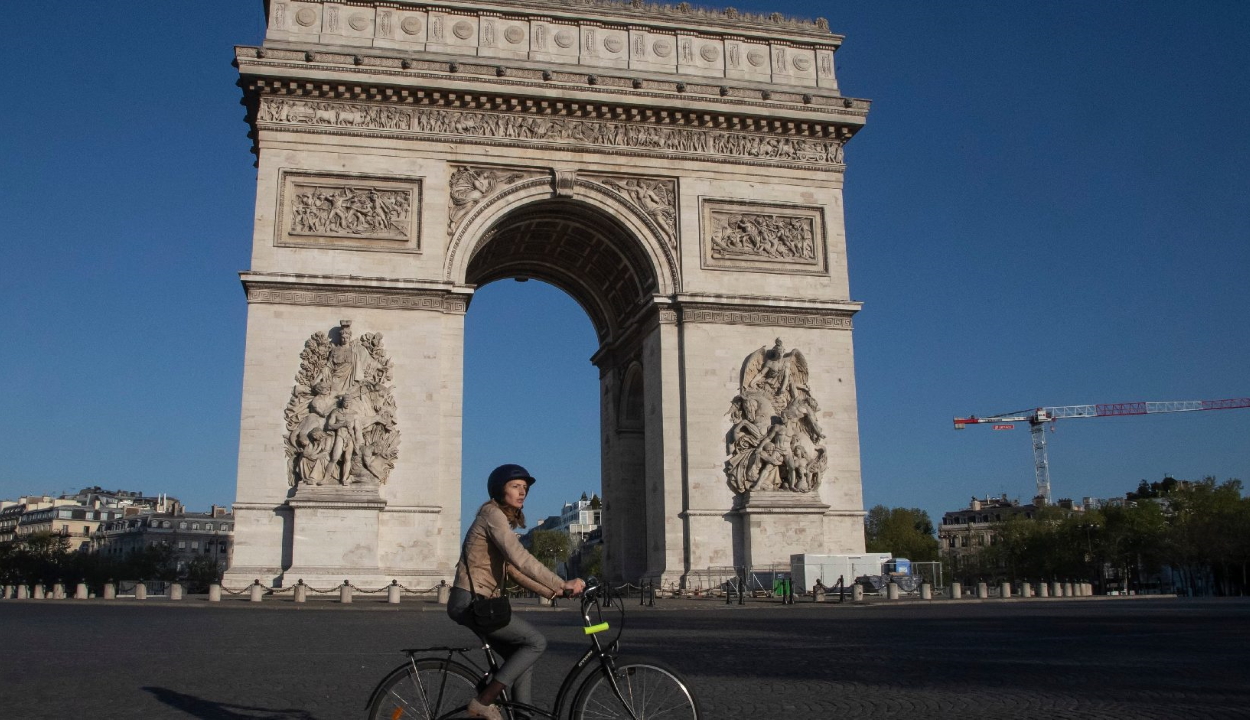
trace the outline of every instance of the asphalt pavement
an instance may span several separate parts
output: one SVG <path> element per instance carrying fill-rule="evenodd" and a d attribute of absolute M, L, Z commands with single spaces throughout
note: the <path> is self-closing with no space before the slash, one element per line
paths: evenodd
<path fill-rule="evenodd" d="M 1250 600 L 1198 600 L 1142 598 L 1025 601 L 781 605 L 773 600 L 727 606 L 716 600 L 661 601 L 654 609 L 627 602 L 622 656 L 658 659 L 687 676 L 707 718 L 829 718 L 840 717 L 973 718 L 1250 718 Z M 203 596 L 180 600 L 0 600 L 0 717 L 12 719 L 77 717 L 314 720 L 364 717 L 364 705 L 377 680 L 402 661 L 401 648 L 429 645 L 471 645 L 473 636 L 447 619 L 439 606 L 422 598 L 393 606 L 369 597 L 344 606 L 327 599 L 296 606 L 289 598 L 250 603 L 236 598 L 209 604 Z M 537 699 L 550 701 L 566 670 L 586 645 L 574 602 L 552 609 L 521 603 L 516 609 L 545 633 L 550 643 L 536 676 Z"/>

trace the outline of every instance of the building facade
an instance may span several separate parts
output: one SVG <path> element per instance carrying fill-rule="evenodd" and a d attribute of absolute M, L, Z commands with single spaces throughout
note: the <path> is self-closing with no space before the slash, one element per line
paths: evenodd
<path fill-rule="evenodd" d="M 183 570 L 194 557 L 209 557 L 216 561 L 220 569 L 227 567 L 233 548 L 234 517 L 227 508 L 214 505 L 209 513 L 166 512 L 120 517 L 104 523 L 92 538 L 93 549 L 104 557 L 121 560 L 132 553 L 159 546 L 170 547 L 178 570 Z"/>

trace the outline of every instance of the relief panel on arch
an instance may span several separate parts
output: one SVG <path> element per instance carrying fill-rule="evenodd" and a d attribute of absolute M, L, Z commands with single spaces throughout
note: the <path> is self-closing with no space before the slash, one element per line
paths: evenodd
<path fill-rule="evenodd" d="M 310 173 L 284 170 L 281 174 L 275 245 L 285 247 L 304 247 L 399 252 L 420 252 L 421 181 L 415 178 L 337 173 Z"/>
<path fill-rule="evenodd" d="M 708 269 L 777 272 L 818 275 L 827 275 L 824 213 L 820 207 L 720 199 L 701 199 L 701 250 L 703 266 Z"/>

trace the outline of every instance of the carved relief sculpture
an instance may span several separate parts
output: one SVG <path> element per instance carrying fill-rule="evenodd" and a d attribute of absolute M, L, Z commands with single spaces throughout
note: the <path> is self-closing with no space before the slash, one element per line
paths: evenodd
<path fill-rule="evenodd" d="M 676 181 L 669 179 L 611 177 L 595 180 L 623 195 L 656 223 L 665 235 L 665 239 L 673 249 L 677 248 L 677 225 L 676 220 L 677 208 Z"/>
<path fill-rule="evenodd" d="M 325 332 L 316 332 L 305 344 L 295 386 L 285 411 L 287 434 L 284 442 L 288 464 L 288 484 L 293 485 L 376 485 L 385 483 L 398 455 L 399 434 L 394 417 L 396 407 L 390 384 L 393 367 L 383 347 L 381 333 L 370 333 L 354 340 L 350 320 L 341 320 L 336 342 Z"/>
<path fill-rule="evenodd" d="M 812 218 L 750 213 L 723 214 L 714 212 L 711 239 L 713 257 L 760 257 L 789 260 L 814 261 L 816 257 L 814 224 Z"/>
<path fill-rule="evenodd" d="M 450 179 L 450 199 L 448 233 L 453 233 L 460 223 L 477 204 L 499 190 L 526 177 L 528 173 L 485 168 L 461 167 L 455 170 Z"/>
<path fill-rule="evenodd" d="M 373 238 L 407 240 L 409 236 L 409 216 L 412 204 L 411 191 L 382 189 L 370 187 L 345 187 L 323 186 L 295 183 L 289 235 L 311 235 L 327 237 Z"/>
<path fill-rule="evenodd" d="M 727 436 L 728 459 L 724 468 L 729 486 L 736 495 L 752 491 L 788 491 L 798 493 L 816 492 L 827 463 L 825 436 L 816 418 L 819 407 L 808 388 L 808 366 L 802 353 L 797 350 L 786 351 L 779 337 L 772 348 L 762 347 L 746 358 L 741 372 L 739 394 L 733 399 L 729 415 L 733 424 Z"/>

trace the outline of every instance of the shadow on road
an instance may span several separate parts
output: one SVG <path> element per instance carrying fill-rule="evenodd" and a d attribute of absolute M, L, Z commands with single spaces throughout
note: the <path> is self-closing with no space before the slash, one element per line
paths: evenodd
<path fill-rule="evenodd" d="M 274 709 L 211 701 L 160 687 L 144 687 L 143 690 L 150 693 L 159 701 L 173 708 L 183 711 L 196 718 L 207 720 L 318 720 L 315 716 L 304 710 L 292 709 Z"/>

